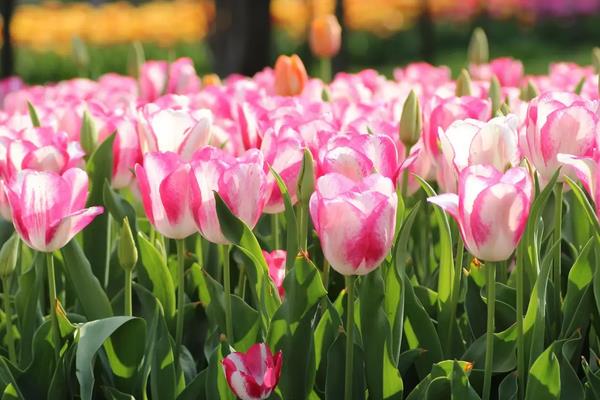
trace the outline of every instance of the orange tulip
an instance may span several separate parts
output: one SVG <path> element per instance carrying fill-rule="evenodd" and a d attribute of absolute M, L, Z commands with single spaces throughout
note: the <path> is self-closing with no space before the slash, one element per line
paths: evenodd
<path fill-rule="evenodd" d="M 288 56 L 282 55 L 278 57 L 275 66 L 275 91 L 277 95 L 284 96 L 295 96 L 301 94 L 308 79 L 305 67 L 300 58 L 296 55 Z"/>
<path fill-rule="evenodd" d="M 311 50 L 314 55 L 321 58 L 332 58 L 339 52 L 341 44 L 341 27 L 335 15 L 329 14 L 316 17 L 312 22 L 310 31 L 309 40 Z"/>
<path fill-rule="evenodd" d="M 207 74 L 203 76 L 202 81 L 202 85 L 205 86 L 217 86 L 221 85 L 221 81 L 219 76 L 217 74 L 211 73 L 212 74 Z"/>

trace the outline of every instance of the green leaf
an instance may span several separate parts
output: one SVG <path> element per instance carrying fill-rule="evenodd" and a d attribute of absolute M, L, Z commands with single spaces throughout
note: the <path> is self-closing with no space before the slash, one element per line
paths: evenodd
<path fill-rule="evenodd" d="M 344 399 L 345 381 L 345 358 L 346 334 L 341 332 L 329 349 L 327 359 L 326 400 L 335 400 Z M 359 346 L 354 343 L 354 347 L 353 362 L 354 360 L 352 379 L 353 379 L 352 400 L 364 400 L 366 385 L 364 375 L 365 370 L 363 353 Z"/>
<path fill-rule="evenodd" d="M 258 312 L 248 305 L 239 296 L 231 295 L 232 305 L 232 313 L 235 317 L 235 322 L 233 325 L 233 336 L 232 341 L 233 347 L 239 351 L 247 351 L 250 346 L 256 342 L 258 337 L 259 323 Z M 226 329 L 225 324 L 225 296 L 223 287 L 204 270 L 201 270 L 196 274 L 199 280 L 198 287 L 200 300 L 205 308 L 208 318 L 212 326 L 219 326 L 219 333 L 225 333 Z M 194 264 L 191 269 L 201 269 L 198 265 Z"/>
<path fill-rule="evenodd" d="M 439 230 L 440 238 L 439 243 L 440 251 L 438 281 L 438 288 L 437 288 L 439 304 L 438 323 L 438 332 L 440 332 L 440 339 L 445 343 L 452 343 L 451 338 L 455 324 L 456 306 L 455 296 L 458 296 L 457 291 L 456 279 L 460 279 L 455 270 L 452 243 L 452 239 L 448 217 L 438 206 L 433 207 L 435 216 Z M 435 192 L 427 182 L 417 176 L 422 187 L 428 196 L 436 196 Z M 446 349 L 447 352 L 451 352 L 451 349 Z"/>
<path fill-rule="evenodd" d="M 23 395 L 20 391 L 18 387 L 17 383 L 13 375 L 13 372 L 9 366 L 8 361 L 4 357 L 0 357 L 0 383 L 2 386 L 4 395 L 3 395 L 2 399 L 24 399 Z"/>
<path fill-rule="evenodd" d="M 249 259 L 251 263 L 245 265 L 247 275 L 252 293 L 255 301 L 259 308 L 263 327 L 267 327 L 271 318 L 279 305 L 280 301 L 277 291 L 268 275 L 268 267 L 262 254 L 262 250 L 255 236 L 245 223 L 236 217 L 221 198 L 218 193 L 214 192 L 217 213 L 221 229 L 225 237 L 239 248 Z"/>
<path fill-rule="evenodd" d="M 500 384 L 498 390 L 499 394 L 498 396 L 498 400 L 516 400 L 518 395 L 518 388 L 517 373 L 511 373 L 507 374 Z"/>
<path fill-rule="evenodd" d="M 565 181 L 568 183 L 572 190 L 575 197 L 580 204 L 583 208 L 590 224 L 590 225 L 594 227 L 597 236 L 600 236 L 600 222 L 597 217 L 593 207 L 590 203 L 586 195 L 580 186 L 574 181 L 568 177 L 565 177 Z"/>
<path fill-rule="evenodd" d="M 514 369 L 516 365 L 515 351 L 517 334 L 516 325 L 514 325 L 504 331 L 494 334 L 494 354 L 492 367 L 493 373 L 505 373 Z M 486 333 L 476 339 L 468 348 L 461 358 L 470 362 L 475 366 L 474 371 L 482 372 L 485 362 L 485 351 Z"/>
<path fill-rule="evenodd" d="M 550 346 L 542 353 L 532 365 L 528 375 L 528 381 L 525 400 L 552 399 L 559 399 L 561 390 L 560 368 L 558 360 L 553 351 L 553 346 Z"/>
<path fill-rule="evenodd" d="M 15 307 L 17 315 L 17 322 L 20 334 L 19 347 L 20 349 L 19 366 L 24 369 L 32 360 L 32 345 L 35 332 L 42 323 L 42 316 L 38 306 L 40 294 L 42 294 L 44 289 L 44 278 L 45 258 L 40 253 L 36 253 L 31 267 L 21 273 L 19 280 L 18 289 L 15 296 Z"/>
<path fill-rule="evenodd" d="M 170 325 L 174 318 L 176 309 L 176 301 L 175 288 L 172 276 L 159 250 L 145 237 L 143 233 L 138 232 L 137 238 L 140 255 L 141 267 L 138 271 L 139 279 L 141 284 L 150 290 L 160 303 L 162 307 L 168 325 Z"/>
<path fill-rule="evenodd" d="M 94 374 L 94 363 L 97 352 L 119 328 L 130 326 L 126 335 L 126 341 L 135 348 L 139 348 L 134 342 L 141 341 L 143 348 L 143 341 L 138 337 L 140 332 L 144 332 L 145 328 L 144 320 L 139 318 L 123 316 L 117 316 L 88 322 L 82 325 L 79 329 L 79 341 L 76 353 L 76 374 L 80 387 L 81 396 L 83 400 L 91 400 L 95 381 Z M 139 357 L 127 355 L 123 358 L 117 356 L 112 345 L 105 346 L 111 367 L 115 376 L 125 378 L 135 370 L 136 366 L 129 363 Z"/>
<path fill-rule="evenodd" d="M 129 394 L 124 393 L 120 391 L 113 387 L 101 386 L 102 390 L 107 400 L 135 400 L 135 397 Z"/>
<path fill-rule="evenodd" d="M 287 232 L 286 249 L 287 253 L 286 258 L 286 271 L 292 268 L 294 264 L 295 258 L 298 252 L 299 246 L 297 234 L 298 234 L 298 230 L 296 217 L 292 203 L 286 186 L 279 174 L 271 167 L 271 172 L 275 178 L 278 187 L 281 193 L 284 202 L 287 227 L 286 226 Z"/>
<path fill-rule="evenodd" d="M 137 220 L 135 210 L 131 204 L 111 188 L 109 180 L 105 180 L 103 188 L 103 203 L 106 209 L 111 215 L 116 222 L 121 226 L 123 219 L 127 217 L 135 239 L 137 230 Z"/>
<path fill-rule="evenodd" d="M 51 382 L 56 365 L 55 354 L 52 337 L 50 321 L 46 320 L 36 331 L 33 340 L 33 358 L 31 363 L 22 374 L 16 377 L 18 386 L 26 399 L 41 399 L 46 397 L 48 388 L 51 386 Z"/>
<path fill-rule="evenodd" d="M 283 302 L 273 316 L 268 330 L 267 341 L 274 351 L 283 350 L 283 359 L 288 360 L 283 364 L 279 386 L 284 398 L 306 398 L 311 391 L 314 384 L 316 371 L 316 358 L 314 342 L 314 332 L 312 324 L 319 300 L 326 294 L 319 272 L 313 264 L 306 257 L 298 257 L 293 268 L 287 274 L 284 281 L 285 297 Z"/>
<path fill-rule="evenodd" d="M 89 262 L 76 240 L 72 240 L 61 249 L 64 262 L 64 270 L 68 280 L 70 281 L 86 317 L 90 320 L 99 319 L 112 316 L 112 308 L 109 300 L 106 294 L 102 288 L 97 278 L 93 273 Z"/>
<path fill-rule="evenodd" d="M 222 366 L 222 359 L 229 354 L 226 344 L 221 343 L 221 345 L 215 349 L 209 360 L 208 367 L 206 373 L 206 399 L 235 400 L 235 398 L 227 383 Z"/>
<path fill-rule="evenodd" d="M 35 108 L 31 102 L 27 101 L 28 110 L 29 114 L 33 127 L 40 127 L 41 125 L 39 117 Z"/>
<path fill-rule="evenodd" d="M 364 276 L 361 283 L 359 300 L 360 308 L 360 320 L 365 358 L 365 371 L 369 393 L 373 398 L 384 399 L 402 399 L 403 383 L 398 371 L 391 362 L 388 349 L 391 332 L 389 323 L 384 308 L 384 296 L 385 292 L 384 281 L 381 275 L 381 267 Z M 394 273 L 396 269 L 390 268 Z"/>
<path fill-rule="evenodd" d="M 568 276 L 568 283 L 567 290 L 562 309 L 563 313 L 563 322 L 560 337 L 565 338 L 569 337 L 578 329 L 584 331 L 590 320 L 593 304 L 592 283 L 595 267 L 591 262 L 589 255 L 592 245 L 596 243 L 596 238 L 592 237 L 583 248 L 570 270 Z"/>
<path fill-rule="evenodd" d="M 206 385 L 207 369 L 204 369 L 192 380 L 180 394 L 177 398 L 177 400 L 201 400 L 206 399 Z"/>
<path fill-rule="evenodd" d="M 103 205 L 103 190 L 104 182 L 112 179 L 113 155 L 113 144 L 115 137 L 115 132 L 105 139 L 91 155 L 86 165 L 88 174 L 90 178 L 90 185 L 88 198 L 86 207 Z M 104 282 L 106 273 L 105 268 L 107 253 L 106 255 L 108 216 L 106 212 L 94 218 L 93 222 L 89 224 L 83 232 L 83 245 L 84 251 L 88 259 L 91 262 L 92 270 L 97 278 Z"/>

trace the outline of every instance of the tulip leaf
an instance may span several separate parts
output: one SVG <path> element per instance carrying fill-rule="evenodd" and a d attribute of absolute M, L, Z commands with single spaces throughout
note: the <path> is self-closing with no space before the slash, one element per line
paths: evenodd
<path fill-rule="evenodd" d="M 343 324 L 340 315 L 343 315 L 343 303 L 346 291 L 342 290 L 333 304 L 331 302 L 328 297 L 324 297 L 321 304 L 325 303 L 326 306 L 314 332 L 315 342 L 315 353 L 316 357 L 315 362 L 317 369 L 316 386 L 324 391 L 325 385 L 327 361 L 327 353 L 330 347 L 335 340 Z"/>
<path fill-rule="evenodd" d="M 229 350 L 225 343 L 221 343 L 214 351 L 209 360 L 208 367 L 206 371 L 206 399 L 235 400 L 233 393 L 229 387 L 223 370 L 222 363 L 223 358 L 229 354 Z"/>
<path fill-rule="evenodd" d="M 113 133 L 102 142 L 91 155 L 86 165 L 88 174 L 90 178 L 90 185 L 88 198 L 86 207 L 103 205 L 103 191 L 104 181 L 112 179 L 113 157 L 113 143 L 116 135 Z M 107 265 L 106 260 L 111 254 L 107 251 L 107 238 L 108 220 L 109 214 L 106 212 L 95 217 L 93 221 L 89 224 L 83 232 L 83 245 L 84 251 L 91 264 L 93 273 L 101 282 L 105 281 L 108 271 L 105 271 Z"/>
<path fill-rule="evenodd" d="M 359 300 L 361 317 L 360 321 L 365 359 L 365 370 L 367 386 L 371 397 L 381 399 L 402 399 L 403 383 L 398 371 L 391 362 L 389 348 L 391 329 L 384 307 L 385 286 L 380 267 L 371 272 L 362 279 Z M 391 270 L 395 273 L 395 269 L 389 268 Z"/>
<path fill-rule="evenodd" d="M 0 356 L 0 384 L 4 395 L 10 394 L 10 399 L 14 398 L 17 399 L 24 399 L 23 395 L 19 389 L 17 382 L 7 360 Z"/>
<path fill-rule="evenodd" d="M 120 226 L 123 220 L 127 217 L 132 231 L 134 235 L 134 239 L 137 231 L 137 220 L 135 211 L 132 205 L 120 195 L 112 189 L 108 180 L 105 180 L 103 188 L 103 203 L 107 211 Z"/>
<path fill-rule="evenodd" d="M 146 347 L 144 352 L 147 356 L 144 361 L 140 375 L 143 388 L 150 374 L 150 391 L 152 399 L 167 400 L 175 398 L 179 389 L 176 377 L 172 338 L 171 340 L 163 312 L 163 309 L 155 296 L 144 287 L 134 283 L 134 288 L 141 305 L 142 316 L 147 322 L 147 336 Z"/>
<path fill-rule="evenodd" d="M 233 324 L 233 336 L 231 344 L 238 351 L 247 351 L 249 347 L 257 341 L 259 325 L 258 312 L 248 305 L 239 296 L 231 295 L 232 305 L 232 313 L 235 317 L 235 324 Z M 225 294 L 222 286 L 208 274 L 205 270 L 202 270 L 196 274 L 199 279 L 198 286 L 200 300 L 205 308 L 209 321 L 220 328 L 220 333 L 225 333 L 226 329 L 225 322 Z M 193 264 L 192 269 L 200 269 L 199 265 Z"/>
<path fill-rule="evenodd" d="M 514 325 L 499 333 L 494 333 L 494 354 L 492 366 L 493 373 L 503 373 L 508 372 L 514 369 L 516 365 L 515 351 L 517 334 L 516 325 Z M 487 334 L 483 334 L 472 343 L 461 357 L 461 359 L 471 362 L 474 366 L 474 371 L 483 372 L 483 368 L 485 364 L 486 344 L 486 338 Z"/>
<path fill-rule="evenodd" d="M 85 315 L 90 320 L 99 319 L 112 316 L 113 314 L 111 304 L 98 279 L 93 273 L 89 262 L 76 240 L 72 240 L 61 249 L 64 263 L 64 270 L 68 280 L 72 283 L 73 288 Z"/>
<path fill-rule="evenodd" d="M 345 333 L 340 333 L 329 349 L 327 357 L 327 370 L 326 391 L 325 400 L 333 400 L 344 399 L 345 379 L 344 375 L 345 369 L 345 359 L 346 337 Z M 363 352 L 355 342 L 354 347 L 353 361 L 354 361 L 352 378 L 352 400 L 364 400 L 366 385 L 364 375 L 365 369 Z"/>
<path fill-rule="evenodd" d="M 498 388 L 498 400 L 517 400 L 518 393 L 518 389 L 517 374 L 515 373 L 511 373 L 506 375 L 504 379 L 501 382 Z"/>
<path fill-rule="evenodd" d="M 565 338 L 569 337 L 577 330 L 585 331 L 585 327 L 589 323 L 593 306 L 593 293 L 592 282 L 595 271 L 595 267 L 592 263 L 589 256 L 592 245 L 596 243 L 596 238 L 592 237 L 583 248 L 570 270 L 568 276 L 568 283 L 567 290 L 562 309 L 563 313 L 563 322 L 560 337 Z"/>
<path fill-rule="evenodd" d="M 20 348 L 20 367 L 25 368 L 32 361 L 32 345 L 34 335 L 37 329 L 42 323 L 42 316 L 38 306 L 39 298 L 44 288 L 44 279 L 45 257 L 41 254 L 36 252 L 30 268 L 22 272 L 18 280 L 18 289 L 15 296 L 15 305 L 17 316 L 17 322 L 20 334 L 19 346 Z"/>
<path fill-rule="evenodd" d="M 86 400 L 91 400 L 95 381 L 94 374 L 94 362 L 97 353 L 104 344 L 115 378 L 126 378 L 136 370 L 138 361 L 142 358 L 143 350 L 138 355 L 139 343 L 143 348 L 144 341 L 139 337 L 145 330 L 145 324 L 143 319 L 124 316 L 117 316 L 88 322 L 79 327 L 79 340 L 76 353 L 76 375 L 80 385 L 81 399 Z M 117 342 L 123 341 L 123 346 L 135 348 L 133 353 L 123 352 L 117 356 L 113 342 L 106 342 L 114 335 Z M 121 333 L 114 334 L 120 329 L 125 329 Z"/>
<path fill-rule="evenodd" d="M 298 234 L 297 221 L 293 206 L 286 185 L 278 173 L 271 167 L 271 172 L 274 176 L 284 202 L 285 210 L 287 236 L 286 245 L 286 271 L 292 268 L 294 264 L 296 255 L 298 252 L 299 246 L 297 232 Z"/>
<path fill-rule="evenodd" d="M 56 366 L 55 351 L 52 344 L 51 323 L 47 319 L 36 331 L 34 336 L 32 345 L 33 349 L 32 353 L 33 357 L 32 361 L 27 367 L 23 373 L 16 377 L 18 386 L 21 390 L 25 399 L 34 399 L 45 398 L 52 379 L 53 373 Z"/>
<path fill-rule="evenodd" d="M 289 271 L 284 280 L 285 297 L 283 302 L 273 316 L 268 330 L 267 341 L 274 351 L 282 350 L 284 359 L 279 386 L 284 398 L 307 398 L 311 391 L 315 381 L 316 369 L 316 357 L 312 324 L 319 300 L 326 294 L 319 272 L 315 266 L 305 257 L 297 257 L 293 268 Z"/>
<path fill-rule="evenodd" d="M 186 387 L 179 395 L 176 400 L 206 400 L 206 385 L 207 369 L 202 370 Z"/>
<path fill-rule="evenodd" d="M 39 117 L 37 112 L 35 108 L 31 102 L 27 100 L 27 105 L 29 114 L 31 121 L 33 127 L 40 127 L 41 125 Z"/>
<path fill-rule="evenodd" d="M 538 357 L 529 370 L 525 400 L 549 399 L 559 399 L 561 390 L 560 367 L 559 362 L 553 351 L 553 346 L 550 346 Z"/>
<path fill-rule="evenodd" d="M 140 255 L 140 266 L 143 267 L 138 269 L 138 275 L 140 283 L 152 292 L 161 305 L 168 325 L 170 325 L 175 315 L 176 303 L 175 296 L 175 288 L 172 276 L 163 258 L 158 249 L 147 239 L 143 233 L 138 232 L 137 238 Z"/>
<path fill-rule="evenodd" d="M 438 285 L 437 289 L 439 302 L 438 325 L 441 340 L 448 345 L 452 344 L 451 336 L 459 334 L 453 332 L 455 327 L 455 320 L 457 299 L 459 287 L 456 282 L 460 277 L 460 271 L 455 271 L 452 243 L 452 239 L 448 217 L 440 208 L 436 206 L 434 212 L 439 230 L 440 238 L 440 251 L 438 281 Z M 436 196 L 435 192 L 427 182 L 420 177 L 416 176 L 423 189 L 429 197 Z M 445 348 L 446 352 L 451 353 L 451 348 Z"/>
<path fill-rule="evenodd" d="M 262 254 L 262 250 L 255 236 L 245 223 L 234 215 L 219 195 L 218 193 L 214 192 L 217 213 L 221 229 L 225 237 L 239 248 L 251 262 L 245 266 L 252 293 L 260 311 L 263 328 L 267 327 L 280 302 L 277 290 L 268 275 L 268 267 Z"/>
<path fill-rule="evenodd" d="M 572 190 L 575 197 L 580 204 L 584 210 L 590 224 L 590 225 L 594 227 L 597 236 L 600 236 L 600 222 L 594 210 L 594 209 L 585 193 L 582 189 L 578 184 L 568 177 L 565 177 L 565 181 L 568 183 Z"/>

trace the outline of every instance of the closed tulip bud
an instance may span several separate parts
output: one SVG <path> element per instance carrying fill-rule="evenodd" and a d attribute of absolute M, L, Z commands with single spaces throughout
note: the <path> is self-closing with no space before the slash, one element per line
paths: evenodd
<path fill-rule="evenodd" d="M 520 99 L 524 101 L 531 101 L 531 100 L 539 95 L 539 92 L 534 84 L 530 81 L 528 81 L 526 86 L 522 89 L 520 95 Z"/>
<path fill-rule="evenodd" d="M 596 74 L 600 73 L 600 47 L 595 47 L 592 51 L 592 65 Z"/>
<path fill-rule="evenodd" d="M 511 112 L 510 106 L 505 102 L 503 102 L 500 106 L 499 110 L 498 110 L 497 114 L 506 115 L 510 114 Z"/>
<path fill-rule="evenodd" d="M 335 15 L 329 14 L 316 17 L 312 22 L 310 31 L 309 40 L 311 50 L 314 55 L 321 58 L 332 58 L 339 52 L 341 44 L 341 27 Z"/>
<path fill-rule="evenodd" d="M 96 128 L 95 123 L 88 111 L 85 111 L 83 115 L 80 136 L 80 142 L 81 146 L 85 152 L 89 155 L 93 152 L 98 144 L 98 132 Z"/>
<path fill-rule="evenodd" d="M 275 66 L 275 94 L 282 96 L 295 96 L 301 94 L 308 80 L 308 76 L 305 67 L 300 58 L 296 55 L 289 56 L 281 55 L 277 60 Z"/>
<path fill-rule="evenodd" d="M 489 47 L 487 37 L 484 30 L 480 28 L 476 28 L 473 32 L 469 45 L 468 52 L 468 59 L 469 63 L 477 65 L 487 63 L 489 59 Z"/>
<path fill-rule="evenodd" d="M 134 41 L 131 45 L 128 55 L 127 66 L 129 75 L 137 79 L 140 74 L 140 70 L 145 61 L 145 55 L 144 50 L 142 44 L 138 41 Z"/>
<path fill-rule="evenodd" d="M 72 40 L 72 52 L 73 58 L 77 67 L 81 73 L 85 73 L 89 72 L 90 59 L 89 54 L 87 47 L 83 41 L 79 37 L 75 36 Z"/>
<path fill-rule="evenodd" d="M 121 229 L 121 233 L 118 248 L 118 257 L 119 263 L 122 268 L 127 271 L 131 271 L 135 266 L 137 262 L 138 258 L 138 253 L 129 222 L 127 217 L 125 217 L 122 224 Z"/>
<path fill-rule="evenodd" d="M 575 94 L 580 95 L 582 91 L 584 85 L 586 81 L 586 77 L 582 77 L 577 84 L 573 90 Z"/>
<path fill-rule="evenodd" d="M 411 90 L 403 106 L 400 122 L 399 131 L 400 140 L 408 150 L 417 143 L 421 135 L 422 123 L 422 119 L 419 101 L 414 91 Z"/>
<path fill-rule="evenodd" d="M 471 96 L 471 79 L 469 74 L 467 70 L 463 69 L 460 74 L 456 82 L 456 87 L 455 92 L 457 97 L 467 96 Z"/>
<path fill-rule="evenodd" d="M 314 179 L 314 161 L 311 152 L 307 149 L 305 149 L 300 172 L 298 179 L 298 200 L 304 203 L 307 202 L 314 191 L 315 184 Z"/>
<path fill-rule="evenodd" d="M 0 278 L 4 279 L 11 275 L 15 268 L 18 256 L 19 248 L 19 237 L 17 234 L 13 234 L 3 245 L 0 250 Z"/>
<path fill-rule="evenodd" d="M 207 74 L 202 77 L 202 85 L 205 86 L 217 86 L 221 85 L 221 80 L 219 76 L 217 74 L 211 73 L 212 74 Z"/>
<path fill-rule="evenodd" d="M 495 74 L 491 79 L 490 83 L 489 94 L 492 104 L 492 116 L 495 116 L 500 109 L 502 104 L 502 96 L 500 84 Z"/>

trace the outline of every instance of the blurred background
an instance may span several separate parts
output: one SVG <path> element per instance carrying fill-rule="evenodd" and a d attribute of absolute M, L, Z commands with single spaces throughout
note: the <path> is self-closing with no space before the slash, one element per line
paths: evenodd
<path fill-rule="evenodd" d="M 85 71 L 92 79 L 106 72 L 126 73 L 132 42 L 142 43 L 147 59 L 173 59 L 183 56 L 192 57 L 198 73 L 217 72 L 221 77 L 234 72 L 252 74 L 273 63 L 277 54 L 298 53 L 310 69 L 317 64 L 311 58 L 306 39 L 307 26 L 315 15 L 335 12 L 344 29 L 343 51 L 334 62 L 334 68 L 353 71 L 369 67 L 375 68 L 385 74 L 391 74 L 393 67 L 420 60 L 449 65 L 456 74 L 465 63 L 468 39 L 475 26 L 482 26 L 488 34 L 492 58 L 509 55 L 523 60 L 527 73 L 544 73 L 550 61 L 561 60 L 589 64 L 591 47 L 600 44 L 600 0 L 253 0 L 132 0 L 128 1 L 94 0 L 0 0 L 2 20 L 2 75 L 19 74 L 27 83 L 40 83 L 70 78 L 81 74 L 78 64 L 83 56 L 88 58 L 90 67 Z"/>

